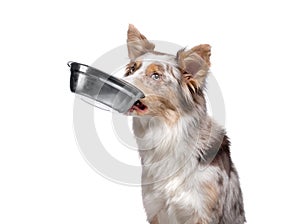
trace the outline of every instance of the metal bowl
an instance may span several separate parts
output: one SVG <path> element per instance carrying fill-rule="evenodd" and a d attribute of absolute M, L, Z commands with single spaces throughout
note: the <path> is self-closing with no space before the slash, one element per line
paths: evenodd
<path fill-rule="evenodd" d="M 70 84 L 70 88 L 72 92 L 79 94 L 101 103 L 121 113 L 125 113 L 133 106 L 135 102 L 144 97 L 145 97 L 143 92 L 131 84 L 125 81 L 110 75 L 104 72 L 89 66 L 82 64 L 74 62 L 69 62 L 68 65 L 70 68 L 71 73 Z"/>

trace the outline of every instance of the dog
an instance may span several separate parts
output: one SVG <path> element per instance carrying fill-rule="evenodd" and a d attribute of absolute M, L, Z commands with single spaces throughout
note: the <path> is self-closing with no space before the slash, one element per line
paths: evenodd
<path fill-rule="evenodd" d="M 189 49 L 181 49 L 174 55 L 155 51 L 155 45 L 139 32 L 137 28 L 130 24 L 128 30 L 127 45 L 130 62 L 125 69 L 124 80 L 139 88 L 145 93 L 145 97 L 136 102 L 130 109 L 127 114 L 133 117 L 133 131 L 136 138 L 142 165 L 142 190 L 143 202 L 148 222 L 152 224 L 241 224 L 246 222 L 244 211 L 242 194 L 238 175 L 230 156 L 230 142 L 225 129 L 216 123 L 208 114 L 204 94 L 206 79 L 210 72 L 210 66 L 211 46 L 207 44 L 202 44 Z"/>

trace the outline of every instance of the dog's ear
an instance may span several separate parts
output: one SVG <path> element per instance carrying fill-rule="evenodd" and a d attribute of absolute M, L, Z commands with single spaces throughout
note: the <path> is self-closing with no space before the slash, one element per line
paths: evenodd
<path fill-rule="evenodd" d="M 185 51 L 185 49 L 178 51 L 177 55 L 177 59 L 179 66 L 182 71 L 182 81 L 185 83 L 192 93 L 196 93 L 199 89 L 202 89 L 205 84 L 205 80 L 207 76 L 210 65 L 211 46 L 207 44 L 203 44 L 193 47 L 192 49 Z"/>
<path fill-rule="evenodd" d="M 142 34 L 138 31 L 138 29 L 131 24 L 129 24 L 129 26 L 127 34 L 127 41 L 128 55 L 131 60 L 132 60 L 149 51 L 153 51 L 155 47 L 155 45 L 147 40 L 147 38 Z"/>

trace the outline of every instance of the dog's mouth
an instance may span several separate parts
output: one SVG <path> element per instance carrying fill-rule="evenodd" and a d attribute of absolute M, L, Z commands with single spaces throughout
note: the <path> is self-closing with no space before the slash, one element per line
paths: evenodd
<path fill-rule="evenodd" d="M 133 106 L 129 109 L 129 112 L 137 111 L 138 112 L 145 112 L 147 110 L 147 106 L 139 100 L 135 102 Z"/>

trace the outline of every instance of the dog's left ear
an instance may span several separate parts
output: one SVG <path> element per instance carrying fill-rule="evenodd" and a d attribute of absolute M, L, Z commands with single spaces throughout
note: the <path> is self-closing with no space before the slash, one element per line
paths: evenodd
<path fill-rule="evenodd" d="M 210 65 L 211 46 L 207 44 L 203 44 L 194 47 L 186 52 L 184 49 L 179 51 L 177 54 L 177 59 L 179 66 L 182 71 L 182 81 L 185 83 L 192 93 L 196 93 L 198 90 L 203 88 L 208 72 Z"/>
<path fill-rule="evenodd" d="M 127 41 L 128 55 L 131 60 L 133 60 L 136 58 L 149 51 L 153 51 L 155 47 L 155 45 L 147 40 L 147 38 L 142 34 L 138 31 L 138 29 L 131 24 L 129 24 L 129 26 L 127 34 Z"/>

